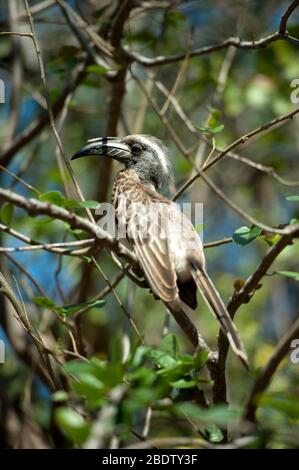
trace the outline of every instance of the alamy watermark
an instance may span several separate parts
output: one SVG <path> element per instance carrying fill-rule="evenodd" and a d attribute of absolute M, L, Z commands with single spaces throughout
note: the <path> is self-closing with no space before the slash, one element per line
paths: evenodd
<path fill-rule="evenodd" d="M 5 344 L 3 340 L 0 340 L 0 364 L 3 364 L 5 361 Z"/>
<path fill-rule="evenodd" d="M 290 355 L 290 360 L 292 363 L 293 364 L 299 364 L 299 339 L 293 339 L 290 345 L 290 346 L 292 349 L 292 351 Z"/>
<path fill-rule="evenodd" d="M 290 93 L 290 99 L 293 104 L 298 104 L 299 102 L 299 78 L 298 78 L 291 80 L 290 87 L 295 89 Z"/>
<path fill-rule="evenodd" d="M 5 102 L 5 84 L 3 80 L 1 78 L 0 81 L 0 104 L 6 103 Z"/>
<path fill-rule="evenodd" d="M 103 203 L 97 208 L 96 213 L 101 218 L 96 222 L 99 228 L 98 237 L 108 233 L 114 239 L 122 240 L 129 239 L 137 239 L 144 243 L 156 238 L 172 240 L 183 240 L 185 249 L 196 249 L 198 246 L 199 238 L 202 234 L 203 224 L 203 203 L 185 203 L 180 206 L 174 203 L 160 203 L 160 202 L 148 204 L 139 202 L 130 203 L 124 195 L 118 195 L 116 207 L 109 203 Z M 191 224 L 195 227 L 195 233 L 192 228 Z"/>

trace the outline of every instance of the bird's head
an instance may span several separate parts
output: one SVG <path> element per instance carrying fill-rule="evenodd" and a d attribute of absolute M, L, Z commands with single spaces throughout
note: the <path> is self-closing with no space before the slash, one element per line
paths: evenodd
<path fill-rule="evenodd" d="M 135 170 L 142 182 L 153 185 L 157 189 L 161 188 L 170 181 L 172 177 L 172 173 L 168 158 L 168 151 L 161 141 L 154 137 L 145 135 L 130 135 L 123 138 L 115 137 L 105 137 L 88 140 L 87 145 L 73 155 L 72 160 L 85 156 L 102 156 L 112 158 L 122 163 L 126 168 Z"/>

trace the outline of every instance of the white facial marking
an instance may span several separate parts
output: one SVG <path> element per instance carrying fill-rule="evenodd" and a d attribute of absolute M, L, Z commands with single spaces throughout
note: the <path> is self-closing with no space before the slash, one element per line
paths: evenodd
<path fill-rule="evenodd" d="M 169 171 L 166 157 L 163 151 L 158 144 L 154 141 L 143 136 L 139 137 L 140 142 L 142 142 L 150 147 L 154 149 L 157 154 L 161 164 L 166 175 L 167 174 L 169 173 Z"/>

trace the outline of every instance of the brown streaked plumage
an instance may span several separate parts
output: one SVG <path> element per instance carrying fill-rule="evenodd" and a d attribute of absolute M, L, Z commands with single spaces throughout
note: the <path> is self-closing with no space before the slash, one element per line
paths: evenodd
<path fill-rule="evenodd" d="M 181 312 L 185 316 L 184 303 L 193 309 L 197 306 L 195 291 L 199 290 L 209 308 L 218 320 L 234 351 L 247 366 L 247 356 L 236 329 L 225 306 L 207 272 L 205 259 L 201 241 L 191 222 L 182 213 L 176 204 L 163 196 L 157 191 L 172 177 L 166 149 L 161 142 L 150 136 L 134 135 L 123 138 L 100 138 L 89 141 L 87 146 L 75 154 L 73 158 L 91 155 L 106 155 L 123 163 L 126 169 L 120 171 L 114 184 L 112 197 L 117 222 L 126 227 L 126 236 L 139 261 L 143 273 L 153 293 L 165 303 L 171 311 Z"/>

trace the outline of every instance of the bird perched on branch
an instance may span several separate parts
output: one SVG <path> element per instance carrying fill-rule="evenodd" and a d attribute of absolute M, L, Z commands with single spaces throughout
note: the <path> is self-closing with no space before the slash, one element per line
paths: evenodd
<path fill-rule="evenodd" d="M 139 262 L 145 278 L 154 294 L 163 301 L 178 321 L 185 315 L 184 303 L 193 309 L 197 307 L 196 294 L 198 289 L 208 306 L 219 322 L 222 330 L 226 335 L 234 352 L 239 356 L 243 363 L 247 364 L 247 356 L 234 324 L 227 310 L 207 272 L 202 243 L 190 220 L 183 215 L 177 204 L 158 193 L 172 176 L 167 150 L 161 141 L 151 136 L 139 135 L 130 135 L 124 138 L 106 137 L 89 140 L 86 146 L 76 153 L 72 159 L 84 156 L 101 156 L 115 159 L 126 167 L 119 172 L 113 188 L 113 202 L 116 218 L 119 224 L 125 227 L 127 239 Z"/>

